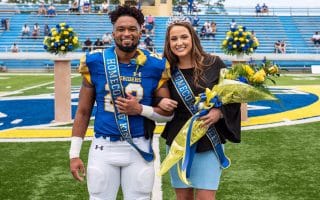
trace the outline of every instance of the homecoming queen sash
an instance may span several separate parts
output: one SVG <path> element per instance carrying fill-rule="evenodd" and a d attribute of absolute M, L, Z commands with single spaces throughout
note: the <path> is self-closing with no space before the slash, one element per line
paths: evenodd
<path fill-rule="evenodd" d="M 118 97 L 122 97 L 125 98 L 125 97 L 122 84 L 120 78 L 120 74 L 118 60 L 117 56 L 115 52 L 115 47 L 110 47 L 112 48 L 105 49 L 103 53 L 103 57 L 106 77 L 109 87 L 113 103 Z M 135 148 L 146 161 L 150 162 L 154 159 L 154 155 L 151 144 L 151 138 L 150 140 L 150 144 L 149 151 L 151 152 L 145 152 L 140 149 L 136 144 L 134 144 L 131 136 L 128 116 L 125 114 L 119 113 L 119 112 L 116 106 L 114 104 L 114 112 L 117 125 L 122 137 L 132 146 Z"/>
<path fill-rule="evenodd" d="M 208 110 L 198 110 L 198 107 L 194 106 L 195 101 L 195 97 L 188 83 L 180 70 L 177 68 L 173 70 L 171 78 L 172 82 L 185 105 L 193 116 L 192 116 L 190 125 L 192 126 L 193 122 L 202 116 L 206 115 L 208 112 Z M 219 161 L 222 168 L 226 168 L 230 166 L 230 160 L 226 156 L 218 134 L 214 126 L 210 126 L 206 133 L 206 135 L 210 141 L 213 147 L 215 153 Z M 197 143 L 190 145 L 191 141 L 192 127 L 188 129 L 186 141 L 186 148 L 185 155 L 183 159 L 181 168 L 183 173 L 187 173 L 186 174 L 187 179 L 190 175 L 190 171 L 192 163 L 193 158 L 195 153 Z M 221 102 L 215 101 L 215 107 L 221 106 Z M 202 98 L 200 94 L 200 99 Z"/>

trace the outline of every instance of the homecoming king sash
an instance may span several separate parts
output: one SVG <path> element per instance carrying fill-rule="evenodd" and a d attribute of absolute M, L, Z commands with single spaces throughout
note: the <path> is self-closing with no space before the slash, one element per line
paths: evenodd
<path fill-rule="evenodd" d="M 118 60 L 117 56 L 115 52 L 115 47 L 110 47 L 112 48 L 105 49 L 103 53 L 103 57 L 105 69 L 106 79 L 108 83 L 113 103 L 118 97 L 122 97 L 125 98 L 125 97 L 122 84 L 120 78 L 120 74 Z M 149 151 L 151 152 L 145 152 L 140 149 L 136 144 L 134 144 L 131 136 L 130 129 L 129 120 L 127 115 L 119 112 L 117 108 L 114 103 L 114 112 L 117 125 L 122 137 L 131 145 L 135 148 L 146 161 L 150 162 L 154 159 L 154 155 L 153 150 L 151 144 L 151 138 L 150 141 L 150 146 Z"/>
<path fill-rule="evenodd" d="M 182 176 L 179 172 L 180 179 L 185 180 L 184 182 L 189 182 L 185 179 L 190 176 L 190 171 L 192 163 L 193 158 L 195 153 L 197 143 L 190 145 L 191 143 L 192 126 L 194 121 L 203 116 L 207 114 L 210 110 L 199 110 L 198 105 L 201 101 L 205 101 L 205 97 L 204 93 L 200 94 L 200 102 L 194 105 L 195 101 L 195 97 L 188 83 L 180 70 L 177 68 L 173 70 L 171 78 L 172 82 L 185 105 L 193 116 L 192 115 L 190 126 L 187 133 L 185 154 L 184 155 L 181 168 L 182 170 Z M 226 168 L 230 166 L 230 160 L 225 156 L 223 147 L 220 140 L 219 136 L 214 126 L 210 126 L 207 131 L 206 134 L 212 145 L 215 153 L 219 161 L 222 168 Z M 213 102 L 214 107 L 219 107 L 223 104 L 216 98 L 213 98 Z M 178 171 L 180 166 L 178 165 Z"/>

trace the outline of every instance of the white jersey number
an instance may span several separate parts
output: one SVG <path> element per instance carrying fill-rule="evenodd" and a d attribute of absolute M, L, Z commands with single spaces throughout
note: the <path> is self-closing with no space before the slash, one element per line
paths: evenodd
<path fill-rule="evenodd" d="M 143 86 L 142 88 L 141 84 L 133 83 L 129 83 L 124 89 L 125 93 L 129 93 L 136 97 L 139 102 L 143 97 Z M 110 91 L 109 85 L 107 83 L 105 86 L 105 89 L 107 93 L 104 98 L 104 109 L 105 111 L 114 112 L 114 107 Z"/>

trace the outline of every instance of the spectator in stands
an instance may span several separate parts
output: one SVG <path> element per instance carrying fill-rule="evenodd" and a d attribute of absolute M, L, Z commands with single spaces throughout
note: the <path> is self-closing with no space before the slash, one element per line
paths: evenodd
<path fill-rule="evenodd" d="M 38 15 L 46 15 L 47 13 L 47 11 L 45 7 L 44 2 L 41 2 L 38 9 Z"/>
<path fill-rule="evenodd" d="M 268 13 L 269 12 L 268 7 L 264 2 L 261 9 L 262 14 L 263 13 Z"/>
<path fill-rule="evenodd" d="M 259 16 L 261 12 L 261 8 L 259 4 L 257 4 L 255 8 L 256 16 Z"/>
<path fill-rule="evenodd" d="M 37 33 L 35 34 L 38 36 L 40 36 L 40 27 L 38 23 L 35 23 L 33 27 L 33 31 Z"/>
<path fill-rule="evenodd" d="M 200 30 L 200 39 L 203 39 L 206 35 L 206 27 L 204 24 Z"/>
<path fill-rule="evenodd" d="M 144 22 L 141 27 L 141 32 L 142 34 L 146 34 L 145 22 Z"/>
<path fill-rule="evenodd" d="M 9 30 L 10 24 L 9 19 L 7 18 L 2 18 L 1 21 L 1 27 L 5 28 L 3 29 L 5 30 Z"/>
<path fill-rule="evenodd" d="M 192 15 L 193 11 L 193 0 L 188 0 L 187 9 L 187 14 Z"/>
<path fill-rule="evenodd" d="M 50 4 L 49 8 L 48 6 L 48 12 L 47 10 L 48 16 L 56 16 L 56 9 L 53 4 Z"/>
<path fill-rule="evenodd" d="M 92 42 L 88 36 L 87 38 L 84 42 L 82 50 L 83 51 L 85 52 L 88 51 L 90 52 L 92 49 Z"/>
<path fill-rule="evenodd" d="M 73 3 L 72 3 L 70 8 L 69 9 L 70 12 L 79 12 L 79 7 L 78 0 L 74 0 Z"/>
<path fill-rule="evenodd" d="M 47 23 L 46 25 L 45 23 L 44 28 L 44 36 L 48 36 L 50 32 L 50 29 Z"/>
<path fill-rule="evenodd" d="M 212 38 L 215 38 L 215 32 L 214 34 L 212 28 L 211 24 L 210 24 L 206 26 L 206 32 L 205 36 L 209 38 L 209 40 L 212 35 Z"/>
<path fill-rule="evenodd" d="M 22 35 L 22 39 L 24 35 L 25 37 L 25 35 L 28 36 L 30 36 L 30 29 L 28 25 L 26 24 L 24 24 L 21 31 L 22 33 L 21 37 Z"/>
<path fill-rule="evenodd" d="M 211 25 L 212 33 L 214 34 L 214 38 L 217 31 L 217 26 L 215 22 L 213 20 L 210 25 Z"/>
<path fill-rule="evenodd" d="M 281 43 L 281 41 L 279 40 L 275 42 L 274 47 L 274 53 L 281 53 L 280 47 Z"/>
<path fill-rule="evenodd" d="M 146 21 L 149 25 L 150 24 L 154 26 L 155 20 L 154 22 L 154 17 L 150 14 L 146 17 Z"/>
<path fill-rule="evenodd" d="M 103 43 L 100 39 L 101 38 L 97 38 L 97 39 L 94 43 L 94 50 L 99 49 L 103 49 L 104 44 Z"/>
<path fill-rule="evenodd" d="M 83 13 L 90 13 L 91 11 L 91 6 L 90 2 L 87 1 L 83 3 L 82 10 Z"/>
<path fill-rule="evenodd" d="M 237 24 L 235 20 L 236 19 L 232 19 L 232 21 L 230 23 L 230 28 L 232 29 L 236 29 L 237 28 Z"/>
<path fill-rule="evenodd" d="M 150 34 L 153 35 L 154 34 L 154 30 L 152 29 L 154 29 L 154 25 L 152 24 L 147 23 L 146 25 L 145 23 L 145 26 L 146 34 Z"/>
<path fill-rule="evenodd" d="M 177 10 L 179 15 L 183 15 L 183 8 L 180 2 L 177 7 Z"/>
<path fill-rule="evenodd" d="M 108 32 L 104 34 L 103 33 L 102 40 L 104 46 L 111 45 L 112 43 L 112 35 Z"/>
<path fill-rule="evenodd" d="M 32 35 L 34 39 L 35 39 L 40 36 L 40 25 L 39 27 L 38 23 L 35 23 L 33 27 Z"/>
<path fill-rule="evenodd" d="M 287 45 L 283 39 L 280 44 L 280 51 L 283 55 L 284 54 L 286 53 L 286 47 Z"/>
<path fill-rule="evenodd" d="M 150 35 L 146 35 L 146 38 L 144 39 L 144 43 L 146 47 L 146 49 L 147 49 L 152 52 L 154 51 L 154 45 L 153 41 L 150 37 Z"/>
<path fill-rule="evenodd" d="M 315 32 L 315 34 L 311 37 L 311 41 L 313 42 L 316 47 L 319 47 L 320 43 L 320 36 L 318 32 L 319 31 Z"/>
<path fill-rule="evenodd" d="M 192 26 L 195 27 L 199 26 L 200 17 L 199 19 L 198 15 L 194 15 L 192 21 Z"/>
<path fill-rule="evenodd" d="M 16 53 L 20 50 L 19 49 L 16 43 L 13 43 L 12 47 L 11 45 L 11 51 L 12 53 Z"/>
<path fill-rule="evenodd" d="M 109 6 L 107 1 L 104 1 L 101 6 L 101 9 L 103 13 L 108 13 L 109 11 Z"/>

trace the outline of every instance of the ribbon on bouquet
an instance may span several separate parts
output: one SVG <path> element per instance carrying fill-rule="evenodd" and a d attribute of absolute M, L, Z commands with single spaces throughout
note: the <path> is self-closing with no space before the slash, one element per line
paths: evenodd
<path fill-rule="evenodd" d="M 187 128 L 185 148 L 183 155 L 182 163 L 178 164 L 178 170 L 178 174 L 181 180 L 186 184 L 190 185 L 188 179 L 190 176 L 191 169 L 193 158 L 195 154 L 197 143 L 192 143 L 192 130 L 194 129 L 194 125 L 196 121 L 203 116 L 207 115 L 212 107 L 216 108 L 221 107 L 222 103 L 219 100 L 217 96 L 207 98 L 207 96 L 205 93 L 201 93 L 197 99 L 196 97 L 196 102 L 194 106 L 198 107 L 199 111 L 190 118 L 190 122 Z M 226 168 L 230 166 L 230 159 L 225 155 L 223 147 L 220 140 L 217 132 L 214 126 L 210 126 L 209 129 L 207 126 L 206 136 L 208 137 L 214 148 L 214 151 L 217 157 L 222 168 Z M 206 126 L 204 123 L 202 126 Z M 181 165 L 181 169 L 180 167 L 179 165 Z"/>

